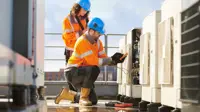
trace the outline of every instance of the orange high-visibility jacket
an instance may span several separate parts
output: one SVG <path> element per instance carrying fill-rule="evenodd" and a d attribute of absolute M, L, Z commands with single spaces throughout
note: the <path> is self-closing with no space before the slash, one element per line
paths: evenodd
<path fill-rule="evenodd" d="M 74 48 L 74 53 L 73 51 L 72 55 L 68 61 L 67 68 L 71 67 L 88 66 L 95 65 L 97 66 L 102 65 L 103 61 L 103 58 L 107 58 L 107 56 L 105 52 L 104 53 L 103 45 L 101 41 L 102 40 L 98 40 L 96 43 L 92 44 L 88 41 L 85 34 L 81 36 L 77 41 Z"/>
<path fill-rule="evenodd" d="M 63 32 L 62 37 L 67 49 L 70 50 L 72 50 L 73 51 L 75 43 L 77 39 L 78 38 L 82 35 L 79 34 L 82 30 L 80 26 L 76 20 L 74 16 L 73 18 L 73 16 L 69 14 L 64 20 L 63 23 Z M 84 30 L 87 26 L 86 19 L 80 19 L 80 21 L 82 24 L 84 28 Z"/>

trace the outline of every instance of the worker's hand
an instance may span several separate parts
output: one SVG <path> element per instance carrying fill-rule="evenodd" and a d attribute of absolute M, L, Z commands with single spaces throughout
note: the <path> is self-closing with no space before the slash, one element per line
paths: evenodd
<path fill-rule="evenodd" d="M 111 56 L 113 62 L 114 61 L 117 64 L 117 63 L 123 63 L 126 57 L 127 56 L 123 57 L 124 54 L 118 52 L 116 53 L 113 56 Z M 123 58 L 122 57 L 123 57 Z"/>

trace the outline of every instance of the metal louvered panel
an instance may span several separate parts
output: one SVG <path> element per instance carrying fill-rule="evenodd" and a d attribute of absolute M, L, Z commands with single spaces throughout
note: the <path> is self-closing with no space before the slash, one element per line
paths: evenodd
<path fill-rule="evenodd" d="M 162 83 L 160 84 L 172 84 L 172 81 L 173 77 L 172 79 L 173 75 L 172 77 L 173 70 L 172 72 L 173 65 L 172 67 L 173 63 L 173 44 L 172 42 L 174 37 L 173 36 L 172 31 L 172 27 L 170 27 L 174 25 L 172 25 L 173 21 L 172 23 L 173 18 L 169 18 L 166 22 L 165 27 L 164 37 L 162 49 L 162 59 L 163 63 L 161 64 L 163 64 L 161 70 L 162 68 L 161 81 Z"/>
<path fill-rule="evenodd" d="M 181 40 L 181 98 L 183 102 L 200 103 L 200 1 L 199 1 L 187 9 L 182 12 L 181 15 Z"/>
<path fill-rule="evenodd" d="M 150 57 L 149 51 L 150 53 L 149 49 L 149 45 L 150 33 L 146 33 L 145 35 L 144 33 L 141 37 L 141 41 L 140 45 L 141 43 L 140 50 L 140 77 L 139 75 L 140 79 L 140 84 L 145 85 L 149 85 L 150 81 L 149 72 L 149 66 L 150 68 L 149 63 L 150 59 L 149 55 Z"/>
<path fill-rule="evenodd" d="M 168 19 L 161 22 L 158 27 L 159 27 L 159 34 L 158 32 L 159 37 L 158 49 L 159 55 L 158 53 L 159 60 L 158 58 L 159 67 L 158 65 L 159 79 L 159 84 L 168 85 L 172 85 L 173 83 L 173 59 L 174 47 L 173 43 L 174 37 L 174 21 L 173 17 L 169 18 Z"/>

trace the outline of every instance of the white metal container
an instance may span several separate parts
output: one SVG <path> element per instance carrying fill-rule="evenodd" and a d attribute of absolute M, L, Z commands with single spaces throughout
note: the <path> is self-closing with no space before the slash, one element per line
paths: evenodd
<path fill-rule="evenodd" d="M 182 106 L 181 102 L 179 101 L 180 95 L 180 64 L 181 42 L 180 33 L 181 29 L 180 18 L 181 4 L 181 0 L 164 0 L 166 1 L 162 4 L 161 11 L 162 14 L 161 21 L 158 26 L 159 28 L 159 46 L 158 44 L 159 52 L 159 60 L 158 58 L 159 64 L 158 68 L 159 70 L 159 82 L 161 85 L 161 104 L 172 107 L 176 107 L 181 108 Z"/>
<path fill-rule="evenodd" d="M 161 94 L 160 91 L 160 84 L 158 84 L 158 60 L 157 62 L 158 56 L 158 51 L 157 47 L 158 43 L 158 30 L 157 26 L 161 19 L 161 11 L 159 10 L 153 12 L 144 19 L 143 24 L 142 36 L 140 38 L 140 79 L 140 84 L 142 84 L 142 100 L 150 102 L 159 103 L 160 103 Z"/>

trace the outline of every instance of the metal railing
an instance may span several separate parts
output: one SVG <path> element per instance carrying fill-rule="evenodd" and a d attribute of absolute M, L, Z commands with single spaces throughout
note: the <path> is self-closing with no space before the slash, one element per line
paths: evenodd
<path fill-rule="evenodd" d="M 106 53 L 108 54 L 108 49 L 111 48 L 120 48 L 116 46 L 108 46 L 108 38 L 111 36 L 115 37 L 116 36 L 126 36 L 126 34 L 105 34 L 104 37 L 104 48 Z M 115 82 L 116 84 L 116 81 L 111 81 L 107 80 L 109 79 L 108 73 L 108 69 L 107 71 L 108 67 L 106 65 L 104 68 L 103 81 L 97 81 L 97 83 L 100 82 L 105 84 L 106 83 L 111 83 Z M 44 58 L 44 61 L 65 61 L 65 58 Z M 64 50 L 65 46 L 63 45 L 44 45 L 45 48 L 63 48 Z M 60 36 L 60 40 L 62 37 L 61 38 L 62 33 L 45 33 L 45 37 L 47 35 L 56 36 Z"/>

